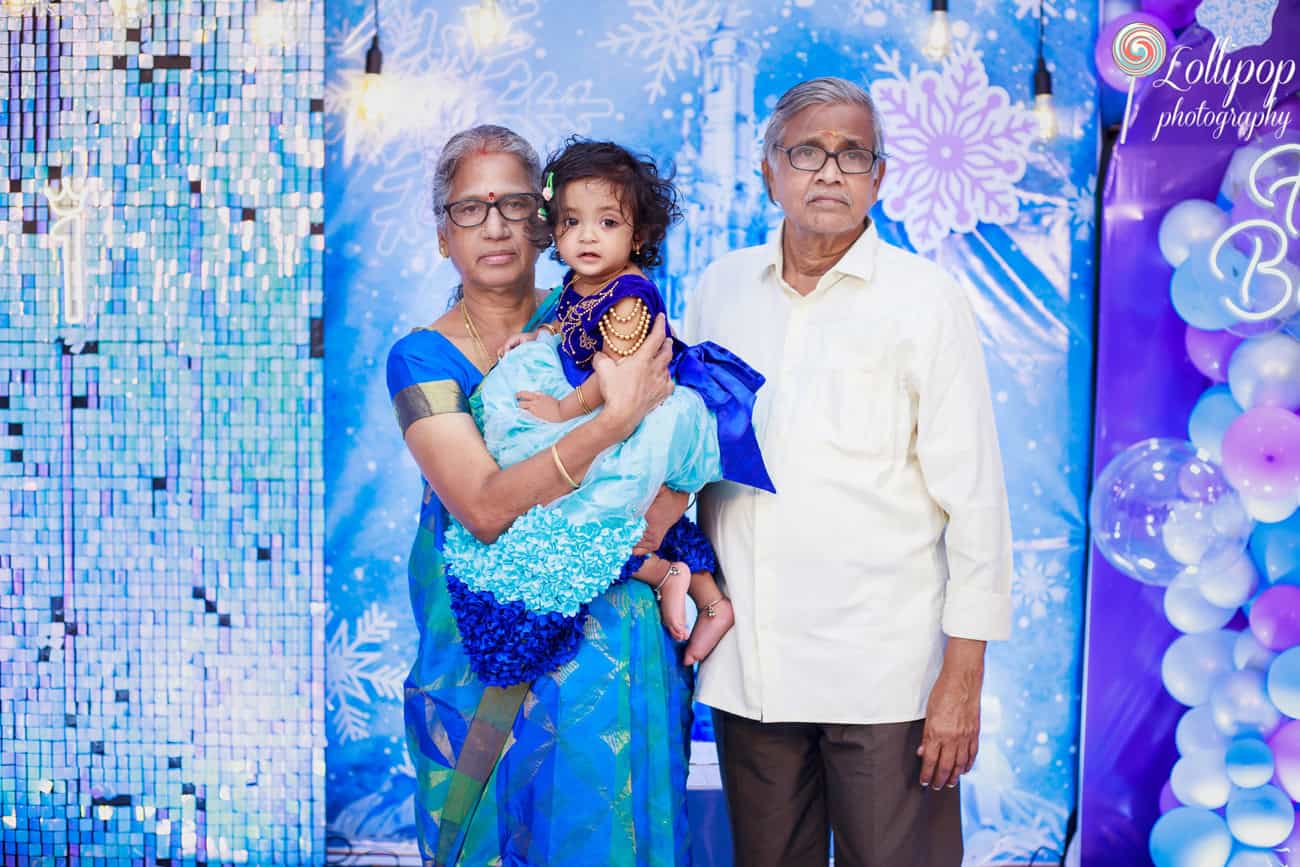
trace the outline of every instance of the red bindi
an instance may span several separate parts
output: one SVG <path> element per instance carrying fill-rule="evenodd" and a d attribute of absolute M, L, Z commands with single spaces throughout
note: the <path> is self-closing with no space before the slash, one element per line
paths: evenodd
<path fill-rule="evenodd" d="M 495 200 L 495 193 L 493 192 L 489 192 L 487 196 L 487 201 L 491 202 Z"/>

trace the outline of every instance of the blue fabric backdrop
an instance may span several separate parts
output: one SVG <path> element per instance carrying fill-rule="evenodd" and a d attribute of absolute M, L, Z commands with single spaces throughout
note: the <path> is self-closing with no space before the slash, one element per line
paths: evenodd
<path fill-rule="evenodd" d="M 381 364 L 393 340 L 444 312 L 455 273 L 438 255 L 427 193 L 432 154 L 450 134 L 477 121 L 509 124 L 545 151 L 572 132 L 615 139 L 675 164 L 687 218 L 671 237 L 661 281 L 678 316 L 700 269 L 727 249 L 761 242 L 780 216 L 764 197 L 758 170 L 763 123 L 780 93 L 801 79 L 833 73 L 870 85 L 883 113 L 890 164 L 877 215 L 884 238 L 935 257 L 967 286 L 981 323 L 1008 472 L 1016 539 L 1015 636 L 989 653 L 981 758 L 966 787 L 967 863 L 1022 861 L 1059 850 L 1075 787 L 1085 496 L 1089 443 L 1096 89 L 1090 56 L 1096 28 L 1094 4 L 1047 0 L 1047 57 L 1054 69 L 1060 137 L 1038 142 L 1029 108 L 1039 9 L 1037 0 L 977 0 L 954 13 L 954 51 L 940 63 L 921 53 L 929 6 L 919 0 L 799 1 L 751 5 L 711 0 L 629 0 L 590 6 L 540 0 L 507 0 L 498 6 L 509 27 L 491 39 L 480 4 L 380 0 L 384 88 L 400 109 L 368 125 L 358 117 L 356 95 L 375 21 L 369 2 L 337 0 L 327 7 L 326 427 L 328 640 L 328 814 L 333 834 L 396 845 L 413 838 L 411 765 L 405 759 L 399 692 L 415 649 L 404 566 L 421 492 L 416 469 L 402 447 L 385 393 Z M 559 267 L 545 258 L 539 282 L 553 283 Z M 699 766 L 694 785 L 711 785 L 707 765 Z"/>

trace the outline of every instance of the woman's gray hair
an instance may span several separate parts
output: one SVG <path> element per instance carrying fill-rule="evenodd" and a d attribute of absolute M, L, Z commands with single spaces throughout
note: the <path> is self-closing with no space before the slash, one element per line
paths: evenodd
<path fill-rule="evenodd" d="M 868 91 L 854 83 L 840 77 L 821 77 L 799 83 L 784 93 L 778 101 L 769 120 L 765 133 L 763 147 L 765 157 L 770 163 L 774 161 L 788 124 L 793 117 L 805 109 L 814 106 L 833 104 L 855 105 L 864 108 L 869 114 L 874 134 L 872 149 L 883 158 L 885 145 L 883 125 L 875 104 Z"/>
<path fill-rule="evenodd" d="M 437 157 L 433 173 L 432 190 L 432 205 L 438 229 L 445 229 L 448 218 L 445 207 L 457 171 L 463 158 L 476 153 L 502 153 L 514 155 L 523 164 L 534 190 L 539 190 L 541 162 L 537 152 L 527 140 L 512 130 L 498 125 L 482 124 L 457 133 L 448 140 Z"/>

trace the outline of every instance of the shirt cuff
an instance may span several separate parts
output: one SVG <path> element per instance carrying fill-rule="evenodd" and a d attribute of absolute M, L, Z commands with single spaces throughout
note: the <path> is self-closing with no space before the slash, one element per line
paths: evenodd
<path fill-rule="evenodd" d="M 942 630 L 948 637 L 989 641 L 1004 640 L 1010 637 L 1012 609 L 1011 594 L 967 588 L 955 590 L 949 587 L 945 601 L 942 618 Z"/>

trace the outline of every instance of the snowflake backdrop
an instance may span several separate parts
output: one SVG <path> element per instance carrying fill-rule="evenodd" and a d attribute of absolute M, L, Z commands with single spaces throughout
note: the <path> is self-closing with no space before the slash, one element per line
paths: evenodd
<path fill-rule="evenodd" d="M 811 0 L 746 5 L 718 0 L 629 0 L 598 5 L 543 0 L 502 0 L 509 31 L 484 45 L 472 3 L 380 0 L 385 98 L 401 108 L 377 129 L 355 122 L 355 87 L 376 22 L 369 1 L 328 4 L 326 109 L 327 301 L 326 404 L 328 737 L 327 815 L 336 838 L 397 848 L 413 839 L 412 769 L 406 760 L 399 690 L 416 650 L 404 570 L 421 492 L 417 472 L 395 431 L 381 364 L 393 340 L 444 312 L 456 274 L 438 255 L 427 193 L 431 156 L 448 135 L 475 122 L 500 122 L 525 134 L 544 153 L 571 132 L 612 138 L 675 164 L 687 219 L 670 235 L 660 281 L 676 316 L 703 266 L 728 249 L 761 242 L 780 214 L 768 204 L 757 172 L 763 123 L 780 93 L 801 79 L 830 73 L 868 85 L 881 105 L 890 161 L 877 218 L 884 238 L 934 257 L 965 284 L 981 322 L 1008 472 L 1016 539 L 1014 638 L 989 651 L 981 758 L 966 787 L 967 863 L 1027 861 L 1036 850 L 1059 852 L 1074 796 L 1091 353 L 1092 219 L 1096 180 L 1095 85 L 1090 58 L 1096 5 L 1046 0 L 1047 38 L 1062 135 L 1050 145 L 1035 140 L 1029 110 L 1039 0 L 978 0 L 953 8 L 955 51 L 939 64 L 920 53 L 929 6 L 920 0 L 855 0 L 850 4 Z M 554 285 L 559 268 L 546 257 L 539 264 L 539 283 Z"/>

